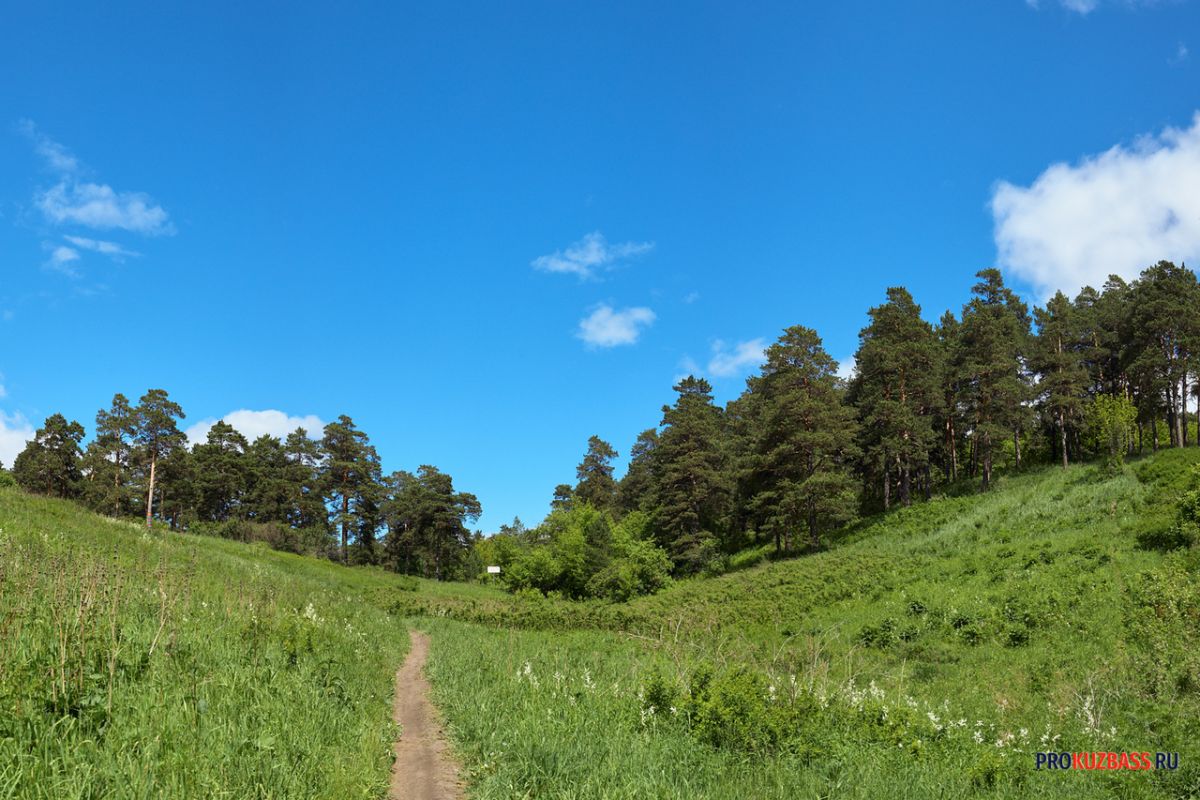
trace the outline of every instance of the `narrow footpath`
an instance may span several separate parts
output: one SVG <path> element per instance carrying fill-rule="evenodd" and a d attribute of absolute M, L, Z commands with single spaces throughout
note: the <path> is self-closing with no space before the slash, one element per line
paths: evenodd
<path fill-rule="evenodd" d="M 395 746 L 396 759 L 394 763 L 389 796 L 390 800 L 460 800 L 463 796 L 458 770 L 440 726 L 437 713 L 430 700 L 430 687 L 423 674 L 429 647 L 429 636 L 413 629 L 410 633 L 411 649 L 403 665 L 396 675 L 393 719 L 402 729 Z"/>

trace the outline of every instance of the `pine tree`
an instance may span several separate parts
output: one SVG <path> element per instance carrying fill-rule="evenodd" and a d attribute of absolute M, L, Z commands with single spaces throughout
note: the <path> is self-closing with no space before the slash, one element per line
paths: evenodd
<path fill-rule="evenodd" d="M 338 420 L 325 426 L 322 447 L 325 454 L 322 470 L 324 492 L 332 507 L 331 523 L 340 533 L 340 551 L 342 563 L 348 563 L 350 535 L 353 530 L 361 538 L 363 523 L 371 519 L 370 506 L 373 488 L 380 480 L 380 464 L 378 455 L 365 433 L 356 428 L 350 416 L 341 415 Z"/>
<path fill-rule="evenodd" d="M 1048 301 L 1045 308 L 1035 308 L 1034 314 L 1038 331 L 1032 349 L 1030 366 L 1040 378 L 1038 387 L 1046 413 L 1053 419 L 1058 432 L 1058 445 L 1062 465 L 1065 469 L 1069 464 L 1068 428 L 1078 424 L 1088 379 L 1083 352 L 1087 342 L 1077 322 L 1075 308 L 1060 290 Z"/>
<path fill-rule="evenodd" d="M 95 509 L 118 517 L 129 511 L 130 501 L 128 486 L 131 469 L 131 458 L 137 431 L 137 419 L 136 410 L 122 393 L 113 396 L 111 408 L 100 410 L 96 416 L 96 436 L 88 446 L 85 460 L 88 477 L 87 495 L 89 504 Z"/>
<path fill-rule="evenodd" d="M 936 405 L 934 425 L 939 433 L 942 468 L 945 479 L 952 482 L 959 478 L 959 440 L 963 429 L 962 394 L 962 364 L 961 325 L 948 309 L 941 318 L 935 331 L 938 349 L 940 402 Z"/>
<path fill-rule="evenodd" d="M 203 520 L 222 522 L 239 515 L 239 509 L 249 484 L 249 466 L 246 454 L 249 446 L 245 438 L 229 424 L 219 420 L 208 430 L 205 444 L 196 445 L 192 450 L 196 472 L 197 514 Z"/>
<path fill-rule="evenodd" d="M 146 486 L 145 520 L 148 529 L 152 523 L 158 463 L 176 450 L 183 447 L 186 442 L 185 435 L 177 428 L 177 420 L 185 418 L 182 408 L 176 403 L 170 400 L 167 391 L 160 389 L 151 389 L 142 397 L 136 410 L 136 442 L 140 456 L 149 469 Z"/>
<path fill-rule="evenodd" d="M 479 501 L 473 494 L 455 491 L 451 476 L 429 465 L 422 465 L 416 474 L 404 472 L 395 473 L 387 480 L 387 495 L 381 510 L 389 528 L 384 547 L 386 562 L 391 569 L 403 572 L 413 572 L 440 580 L 452 578 L 459 573 L 471 545 L 471 534 L 464 523 L 477 519 L 481 512 Z"/>
<path fill-rule="evenodd" d="M 288 463 L 286 475 L 290 491 L 290 498 L 287 521 L 293 527 L 303 529 L 328 529 L 328 517 L 321 486 L 321 468 L 324 458 L 321 442 L 310 438 L 307 432 L 302 426 L 286 436 L 283 447 Z"/>
<path fill-rule="evenodd" d="M 1005 286 L 998 270 L 990 268 L 976 274 L 981 280 L 971 289 L 975 296 L 964 308 L 961 325 L 962 349 L 961 376 L 964 382 L 964 398 L 969 410 L 975 456 L 982 476 L 981 489 L 990 489 L 995 448 L 1005 438 L 1011 435 L 1014 441 L 1018 467 L 1020 457 L 1019 434 L 1028 414 L 1024 404 L 1030 392 L 1024 373 L 1022 357 L 1029 336 L 1030 322 L 1027 306 Z"/>
<path fill-rule="evenodd" d="M 1173 445 L 1183 446 L 1183 420 L 1187 390 L 1187 376 L 1200 350 L 1200 317 L 1196 314 L 1200 304 L 1200 286 L 1194 273 L 1167 261 L 1161 261 L 1141 273 L 1130 292 L 1128 321 L 1130 345 L 1126 355 L 1129 368 L 1142 391 L 1144 409 L 1157 411 L 1165 416 Z"/>
<path fill-rule="evenodd" d="M 656 428 L 650 428 L 639 433 L 630 451 L 630 462 L 625 475 L 619 483 L 617 495 L 620 510 L 626 513 L 642 509 L 648 504 L 653 485 L 652 460 L 658 441 L 658 432 Z"/>
<path fill-rule="evenodd" d="M 843 402 L 836 373 L 837 363 L 826 353 L 816 332 L 800 325 L 787 328 L 777 343 L 768 348 L 761 375 L 751 382 L 751 391 L 762 392 L 763 422 L 758 452 L 764 487 L 755 498 L 779 551 L 789 548 L 792 531 L 806 527 L 811 546 L 817 548 L 821 531 L 852 518 L 857 500 L 851 463 L 860 454 L 855 443 L 856 426 L 852 409 Z"/>
<path fill-rule="evenodd" d="M 699 567 L 706 551 L 713 543 L 720 528 L 728 492 L 722 467 L 720 409 L 713 404 L 711 387 L 704 379 L 688 376 L 674 386 L 679 395 L 674 405 L 663 407 L 662 431 L 654 448 L 653 469 L 653 503 L 655 510 L 655 525 L 660 543 L 670 555 L 678 570 L 691 571 Z"/>
<path fill-rule="evenodd" d="M 32 492 L 64 498 L 76 498 L 80 493 L 82 480 L 80 443 L 84 436 L 84 428 L 76 421 L 69 422 L 62 414 L 56 413 L 47 418 L 42 427 L 37 430 L 34 437 L 15 458 L 12 471 L 14 478 L 19 485 Z"/>
<path fill-rule="evenodd" d="M 940 351 L 933 329 L 920 315 L 920 308 L 907 290 L 900 286 L 887 289 L 887 302 L 868 311 L 871 321 L 860 333 L 860 345 L 856 355 L 857 373 L 850 386 L 850 400 L 858 409 L 864 465 L 873 482 L 879 486 L 885 511 L 889 506 L 892 482 L 898 483 L 901 504 L 910 505 L 913 478 L 922 477 L 937 438 L 933 428 L 933 413 L 940 401 Z"/>
<path fill-rule="evenodd" d="M 618 456 L 617 451 L 607 442 L 594 435 L 589 438 L 587 451 L 576 472 L 578 482 L 574 490 L 574 495 L 583 502 L 589 503 L 599 509 L 608 509 L 615 503 L 617 486 L 613 476 L 612 460 Z"/>

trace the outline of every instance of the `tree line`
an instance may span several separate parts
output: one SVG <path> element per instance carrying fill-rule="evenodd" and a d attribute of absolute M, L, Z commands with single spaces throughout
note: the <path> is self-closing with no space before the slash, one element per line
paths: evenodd
<path fill-rule="evenodd" d="M 959 315 L 948 311 L 932 325 L 905 287 L 888 288 L 884 302 L 868 311 L 868 324 L 860 331 L 854 376 L 844 381 L 814 329 L 790 326 L 765 352 L 765 361 L 739 397 L 720 407 L 707 381 L 691 375 L 678 382 L 674 404 L 663 407 L 660 423 L 636 436 L 624 478 L 613 478 L 614 446 L 593 435 L 577 471 L 576 482 L 555 487 L 550 518 L 536 529 L 526 529 L 517 521 L 481 545 L 481 560 L 501 564 L 508 585 L 580 596 L 612 596 L 646 589 L 630 576 L 614 591 L 612 569 L 626 556 L 610 547 L 607 531 L 635 532 L 665 556 L 671 574 L 692 575 L 749 546 L 772 546 L 778 553 L 818 547 L 824 534 L 863 514 L 906 505 L 949 487 L 972 485 L 987 492 L 1000 470 L 1018 470 L 1028 463 L 1069 463 L 1098 457 L 1113 465 L 1146 448 L 1200 444 L 1189 418 L 1188 399 L 1200 397 L 1200 290 L 1194 272 L 1165 260 L 1147 269 L 1132 283 L 1112 275 L 1100 290 L 1086 286 L 1073 301 L 1060 292 L 1033 310 L 1006 286 L 998 269 L 983 269 Z M 595 569 L 576 574 L 588 562 Z"/>
<path fill-rule="evenodd" d="M 330 557 L 346 563 L 382 565 L 397 571 L 437 578 L 460 578 L 477 571 L 470 565 L 473 535 L 466 526 L 482 513 L 475 495 L 455 490 L 451 477 L 432 466 L 422 465 L 416 473 L 398 471 L 384 476 L 378 454 L 367 435 L 346 415 L 325 426 L 319 439 L 300 427 L 282 439 L 267 434 L 250 441 L 225 421 L 213 423 L 203 442 L 190 447 L 178 424 L 186 415 L 163 389 L 150 389 L 134 404 L 119 392 L 96 416 L 94 437 L 83 447 L 84 426 L 57 413 L 48 417 L 12 464 L 12 479 L 28 491 L 80 501 L 92 509 L 119 518 L 141 518 L 148 527 L 158 522 L 176 530 L 206 533 L 244 540 L 263 540 L 280 549 Z"/>
<path fill-rule="evenodd" d="M 433 466 L 384 476 L 375 447 L 346 415 L 327 425 L 318 440 L 300 428 L 283 439 L 264 435 L 250 443 L 227 423 L 215 423 L 204 442 L 189 448 L 177 425 L 184 412 L 161 390 L 150 390 L 134 406 L 122 394 L 96 416 L 96 436 L 82 449 L 83 427 L 55 413 L 12 465 L 14 478 L 29 490 L 78 499 L 111 516 L 157 519 L 173 528 L 271 540 L 276 546 L 443 579 L 480 577 L 485 565 L 501 565 L 503 582 L 513 589 L 618 599 L 657 589 L 670 578 L 716 567 L 745 547 L 772 547 L 779 554 L 820 547 L 823 536 L 860 515 L 907 505 L 946 489 L 991 488 L 998 472 L 1019 470 L 1028 463 L 1060 463 L 1099 458 L 1114 466 L 1133 452 L 1199 443 L 1188 400 L 1200 397 L 1200 285 L 1191 270 L 1163 260 L 1129 283 L 1113 275 L 1099 290 L 1086 286 L 1073 301 L 1060 292 L 1031 311 L 993 268 L 982 271 L 959 315 L 948 311 L 931 324 L 905 287 L 890 287 L 860 333 L 854 376 L 844 381 L 815 330 L 791 326 L 766 350 L 764 362 L 739 397 L 719 407 L 706 380 L 692 375 L 680 380 L 657 425 L 637 434 L 624 477 L 614 478 L 615 447 L 593 435 L 571 482 L 555 487 L 549 516 L 534 529 L 516 521 L 485 540 L 465 527 L 481 514 L 478 500 Z"/>

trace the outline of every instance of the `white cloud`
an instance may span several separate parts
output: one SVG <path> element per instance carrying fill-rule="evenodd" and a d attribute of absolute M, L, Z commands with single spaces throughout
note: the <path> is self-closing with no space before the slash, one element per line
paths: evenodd
<path fill-rule="evenodd" d="M 35 434 L 35 428 L 19 413 L 10 414 L 0 411 L 0 460 L 7 469 L 11 468 L 16 457 L 24 448 L 27 442 L 33 439 Z"/>
<path fill-rule="evenodd" d="M 48 243 L 44 243 L 44 247 L 50 252 L 44 266 L 48 269 L 61 273 L 70 277 L 78 277 L 79 273 L 73 265 L 80 259 L 79 251 L 64 245 L 55 245 Z"/>
<path fill-rule="evenodd" d="M 119 229 L 146 235 L 169 235 L 175 232 L 166 211 L 145 194 L 140 192 L 117 192 L 108 185 L 87 182 L 79 183 L 69 180 L 64 180 L 35 197 L 36 204 L 50 222 L 57 224 L 75 224 L 100 230 Z"/>
<path fill-rule="evenodd" d="M 1188 261 L 1200 260 L 1200 172 L 1200 114 L 1196 115 L 1189 129 L 1167 129 L 1159 136 L 1143 136 L 1131 146 L 1118 146 L 1073 165 L 1062 163 L 1051 165 L 1028 187 L 999 182 L 991 201 L 999 266 L 1030 283 L 1045 297 L 1060 289 L 1071 295 L 1084 285 L 1100 286 L 1110 273 L 1130 278 L 1159 260 Z"/>
<path fill-rule="evenodd" d="M 838 361 L 836 373 L 838 377 L 844 380 L 850 380 L 856 372 L 856 358 L 852 355 Z"/>
<path fill-rule="evenodd" d="M 17 128 L 32 141 L 36 153 L 43 158 L 48 169 L 58 174 L 59 181 L 50 188 L 36 193 L 34 202 L 48 221 L 54 224 L 78 225 L 99 230 L 119 229 L 146 235 L 172 235 L 175 231 L 166 211 L 143 192 L 116 191 L 110 185 L 79 180 L 81 164 L 67 148 L 42 133 L 31 120 L 22 120 Z M 108 245 L 123 250 L 112 242 L 95 242 L 96 245 Z"/>
<path fill-rule="evenodd" d="M 67 235 L 64 239 L 79 248 L 106 255 L 119 262 L 127 257 L 138 257 L 139 253 L 127 249 L 116 243 L 103 240 L 97 240 L 83 237 Z"/>
<path fill-rule="evenodd" d="M 656 315 L 651 309 L 644 307 L 633 307 L 617 311 L 607 304 L 602 304 L 579 322 L 578 337 L 592 347 L 609 347 L 632 344 L 637 341 L 643 329 L 654 322 Z"/>
<path fill-rule="evenodd" d="M 739 343 L 730 348 L 722 341 L 718 340 L 713 343 L 713 354 L 708 363 L 708 372 L 715 377 L 730 377 L 741 374 L 763 362 L 765 358 L 766 342 L 761 337 Z"/>
<path fill-rule="evenodd" d="M 611 245 L 599 231 L 588 234 L 565 249 L 534 259 L 531 263 L 534 268 L 547 272 L 575 274 L 582 278 L 593 277 L 597 269 L 609 267 L 621 261 L 650 251 L 655 245 L 651 242 L 628 242 Z"/>
<path fill-rule="evenodd" d="M 689 305 L 694 303 L 700 298 L 700 294 L 696 291 L 692 291 L 683 297 L 682 302 Z"/>
<path fill-rule="evenodd" d="M 1065 8 L 1083 15 L 1088 14 L 1096 8 L 1098 4 L 1098 0 L 1060 0 L 1061 5 Z"/>
<path fill-rule="evenodd" d="M 311 439 L 321 437 L 325 423 L 316 415 L 292 416 L 282 411 L 271 409 L 258 411 L 243 409 L 227 413 L 221 419 L 239 432 L 251 442 L 263 435 L 270 435 L 282 439 L 299 427 L 304 427 Z M 204 443 L 210 428 L 219 420 L 212 418 L 208 418 L 197 422 L 186 429 L 185 434 L 192 445 Z"/>
<path fill-rule="evenodd" d="M 1173 58 L 1169 59 L 1169 63 L 1176 65 L 1182 64 L 1188 60 L 1190 54 L 1188 48 L 1184 43 L 1180 42 L 1177 46 L 1176 52 Z"/>
<path fill-rule="evenodd" d="M 32 141 L 36 153 L 43 158 L 50 169 L 61 174 L 75 173 L 79 168 L 79 162 L 68 149 L 41 133 L 33 122 L 29 120 L 23 120 L 18 123 L 18 130 Z"/>
<path fill-rule="evenodd" d="M 1058 0 L 1059 5 L 1069 11 L 1085 16 L 1098 8 L 1101 4 L 1101 0 Z M 1120 0 L 1120 2 L 1114 2 L 1113 5 L 1119 5 L 1129 8 L 1135 8 L 1155 5 L 1161 0 Z M 1040 0 L 1026 0 L 1027 5 L 1035 9 L 1040 9 Z"/>

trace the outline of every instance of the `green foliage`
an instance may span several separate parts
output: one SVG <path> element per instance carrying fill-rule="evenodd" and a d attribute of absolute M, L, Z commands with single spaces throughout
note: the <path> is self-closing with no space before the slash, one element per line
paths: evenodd
<path fill-rule="evenodd" d="M 77 422 L 69 422 L 60 414 L 54 414 L 46 419 L 43 427 L 37 430 L 34 437 L 15 459 L 12 474 L 17 484 L 32 492 L 64 498 L 76 498 L 81 492 L 82 474 L 80 468 L 81 454 L 79 445 L 84 435 L 84 428 Z"/>
<path fill-rule="evenodd" d="M 1097 451 L 1103 454 L 1105 467 L 1110 471 L 1119 470 L 1123 464 L 1125 455 L 1131 446 L 1136 415 L 1136 410 L 1129 400 L 1120 396 L 1101 395 L 1094 398 L 1087 408 L 1087 427 L 1090 439 Z"/>
<path fill-rule="evenodd" d="M 608 514 L 588 504 L 580 504 L 554 511 L 538 530 L 529 533 L 528 538 L 540 543 L 526 546 L 520 555 L 513 555 L 507 568 L 502 567 L 502 580 L 514 591 L 534 589 L 546 594 L 556 592 L 570 598 L 598 598 L 614 601 L 625 601 L 636 595 L 657 591 L 668 583 L 672 563 L 664 551 L 649 540 L 651 525 L 647 515 L 637 512 L 628 515 L 614 527 Z M 502 547 L 510 547 L 517 544 L 510 539 Z"/>

